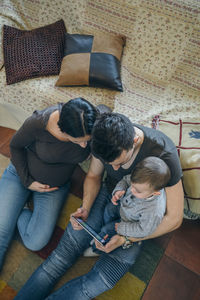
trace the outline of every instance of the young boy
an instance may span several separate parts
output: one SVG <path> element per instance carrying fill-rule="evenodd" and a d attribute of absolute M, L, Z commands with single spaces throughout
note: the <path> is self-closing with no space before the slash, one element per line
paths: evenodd
<path fill-rule="evenodd" d="M 118 182 L 118 183 L 113 191 L 111 202 L 106 205 L 104 215 L 104 225 L 99 235 L 103 237 L 108 235 L 109 238 L 116 234 L 122 235 L 128 238 L 129 237 L 141 238 L 152 234 L 160 223 L 165 213 L 166 207 L 166 196 L 164 188 L 170 179 L 170 171 L 166 163 L 158 157 L 151 156 L 144 159 L 138 163 L 130 175 L 124 176 L 122 180 Z M 91 256 L 92 254 L 91 248 L 89 248 L 85 251 L 84 256 Z M 95 250 L 94 245 L 92 250 Z M 120 200 L 119 205 L 117 202 Z"/>

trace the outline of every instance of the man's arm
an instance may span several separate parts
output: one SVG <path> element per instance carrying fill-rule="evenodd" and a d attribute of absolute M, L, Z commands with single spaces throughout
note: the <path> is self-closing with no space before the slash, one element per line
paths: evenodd
<path fill-rule="evenodd" d="M 99 191 L 101 185 L 101 181 L 104 168 L 103 163 L 102 165 L 101 161 L 92 156 L 92 157 L 88 173 L 87 174 L 84 182 L 83 193 L 83 203 L 81 208 L 78 208 L 76 212 L 72 213 L 71 217 L 72 216 L 79 217 L 83 219 L 84 220 L 86 220 L 89 214 L 90 210 L 97 195 Z M 72 219 L 74 218 L 70 218 L 71 223 L 74 229 L 77 230 L 83 229 L 82 228 L 77 222 Z"/>
<path fill-rule="evenodd" d="M 102 176 L 104 169 L 104 167 L 100 160 L 99 160 L 93 156 L 92 157 L 90 167 L 85 179 L 84 183 L 83 192 L 83 203 L 82 207 L 86 209 L 89 212 L 98 193 L 101 185 Z"/>

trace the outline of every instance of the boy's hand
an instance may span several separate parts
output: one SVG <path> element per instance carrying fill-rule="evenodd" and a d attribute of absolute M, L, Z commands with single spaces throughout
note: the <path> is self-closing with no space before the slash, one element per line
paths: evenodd
<path fill-rule="evenodd" d="M 115 230 L 117 233 L 117 230 L 119 223 L 115 223 Z"/>
<path fill-rule="evenodd" d="M 117 201 L 125 194 L 125 190 L 120 190 L 122 191 L 116 191 L 111 200 L 114 205 L 117 205 Z"/>

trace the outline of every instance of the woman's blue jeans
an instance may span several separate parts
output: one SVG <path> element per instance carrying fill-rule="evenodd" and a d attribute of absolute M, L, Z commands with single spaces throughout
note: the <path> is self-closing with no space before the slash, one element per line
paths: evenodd
<path fill-rule="evenodd" d="M 107 290 L 112 288 L 121 277 L 128 271 L 130 267 L 135 261 L 140 251 L 141 246 L 136 243 L 131 248 L 124 250 L 120 247 L 108 254 L 104 253 L 101 256 L 89 273 L 74 279 L 68 282 L 55 292 L 48 297 L 53 287 L 60 277 L 72 266 L 75 261 L 89 245 L 91 237 L 85 230 L 74 231 L 70 223 L 66 229 L 57 247 L 52 253 L 32 275 L 16 296 L 15 300 L 42 300 L 46 299 L 50 300 L 54 299 L 61 300 L 87 300 L 93 298 Z M 95 232 L 100 232 L 101 227 L 103 224 L 103 215 L 105 206 L 110 200 L 111 196 L 103 186 L 91 210 L 88 220 L 89 225 L 94 228 Z"/>
<path fill-rule="evenodd" d="M 4 257 L 17 225 L 22 241 L 27 248 L 34 251 L 39 250 L 47 244 L 53 232 L 59 214 L 63 204 L 69 191 L 69 183 L 53 192 L 45 193 L 33 192 L 23 186 L 13 164 L 11 163 L 4 172 L 0 181 L 0 270 L 3 263 Z M 23 209 L 26 202 L 30 195 L 32 196 L 34 207 L 33 212 L 28 208 Z"/>

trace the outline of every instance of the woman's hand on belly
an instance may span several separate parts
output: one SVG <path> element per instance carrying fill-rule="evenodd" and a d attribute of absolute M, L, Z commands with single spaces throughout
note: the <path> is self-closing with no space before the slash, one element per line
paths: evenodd
<path fill-rule="evenodd" d="M 48 185 L 40 183 L 40 182 L 35 181 L 33 182 L 32 182 L 30 186 L 27 188 L 33 191 L 42 192 L 40 193 L 46 192 L 50 192 L 54 191 L 58 189 L 58 187 L 52 187 L 52 188 Z"/>

